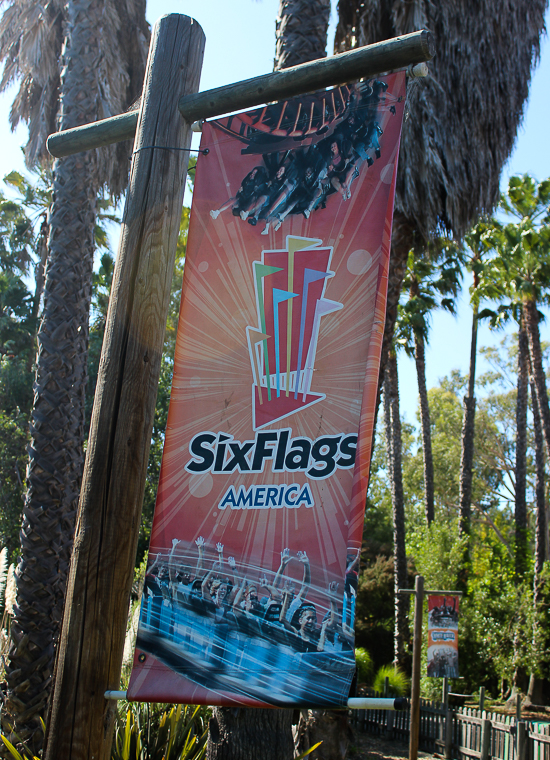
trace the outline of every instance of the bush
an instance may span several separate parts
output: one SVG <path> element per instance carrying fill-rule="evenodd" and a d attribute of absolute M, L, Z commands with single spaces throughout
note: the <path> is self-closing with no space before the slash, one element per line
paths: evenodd
<path fill-rule="evenodd" d="M 375 677 L 373 686 L 376 691 L 383 693 L 384 691 L 385 678 L 388 677 L 389 681 L 389 694 L 393 696 L 402 696 L 408 693 L 410 684 L 406 675 L 398 668 L 394 669 L 393 665 L 385 665 L 379 669 Z"/>
<path fill-rule="evenodd" d="M 358 671 L 358 679 L 359 683 L 364 683 L 369 685 L 372 679 L 374 668 L 372 657 L 366 649 L 362 648 L 356 648 L 355 653 L 356 663 Z"/>

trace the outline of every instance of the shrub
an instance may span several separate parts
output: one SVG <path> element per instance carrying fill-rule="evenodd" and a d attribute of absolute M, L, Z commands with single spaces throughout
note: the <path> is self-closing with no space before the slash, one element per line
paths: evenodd
<path fill-rule="evenodd" d="M 372 658 L 368 651 L 363 648 L 357 648 L 355 651 L 356 664 L 358 669 L 358 681 L 361 683 L 370 684 L 373 675 L 374 667 Z"/>
<path fill-rule="evenodd" d="M 381 666 L 375 677 L 373 686 L 375 690 L 383 693 L 384 689 L 385 679 L 387 676 L 389 680 L 389 694 L 393 696 L 402 696 L 409 692 L 409 680 L 405 673 L 392 665 Z"/>

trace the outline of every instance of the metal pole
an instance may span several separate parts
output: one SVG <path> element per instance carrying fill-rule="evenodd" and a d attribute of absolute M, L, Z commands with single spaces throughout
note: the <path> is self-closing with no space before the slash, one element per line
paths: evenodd
<path fill-rule="evenodd" d="M 420 679 L 421 659 L 422 637 L 422 624 L 424 593 L 424 579 L 422 575 L 417 575 L 415 581 L 415 606 L 414 623 L 413 656 L 411 691 L 410 737 L 409 746 L 409 760 L 417 760 L 418 754 L 420 722 Z"/>
<path fill-rule="evenodd" d="M 368 76 L 374 76 L 391 69 L 401 68 L 431 60 L 435 51 L 432 35 L 426 30 L 422 30 L 340 54 L 192 95 L 188 94 L 179 99 L 178 108 L 186 120 L 191 122 L 227 113 L 333 86 L 347 83 Z M 134 138 L 139 112 L 133 111 L 90 124 L 50 135 L 47 142 L 48 151 L 56 158 Z"/>

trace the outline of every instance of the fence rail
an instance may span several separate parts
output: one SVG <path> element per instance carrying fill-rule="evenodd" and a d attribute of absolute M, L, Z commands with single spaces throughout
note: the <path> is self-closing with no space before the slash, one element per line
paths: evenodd
<path fill-rule="evenodd" d="M 460 707 L 449 707 L 445 703 L 420 699 L 420 750 L 443 756 L 448 760 L 550 760 L 550 723 L 520 720 L 514 716 L 504 715 L 474 708 Z M 351 713 L 351 724 L 359 730 L 385 738 L 408 743 L 410 728 L 410 710 L 407 706 L 402 712 L 392 712 L 380 710 L 358 710 Z M 368 696 L 390 696 L 371 691 Z"/>

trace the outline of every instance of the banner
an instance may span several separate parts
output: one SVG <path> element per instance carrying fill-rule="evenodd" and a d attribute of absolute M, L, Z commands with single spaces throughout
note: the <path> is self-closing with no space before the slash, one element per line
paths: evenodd
<path fill-rule="evenodd" d="M 354 674 L 354 619 L 363 521 L 384 318 L 395 177 L 405 92 L 405 75 L 401 73 L 278 103 L 204 124 L 195 182 L 168 422 L 129 698 L 135 700 L 236 705 L 345 705 Z"/>
<path fill-rule="evenodd" d="M 458 633 L 459 597 L 455 595 L 437 595 L 429 594 L 428 599 L 428 646 L 427 675 L 431 677 L 444 677 L 459 678 L 458 663 Z"/>

